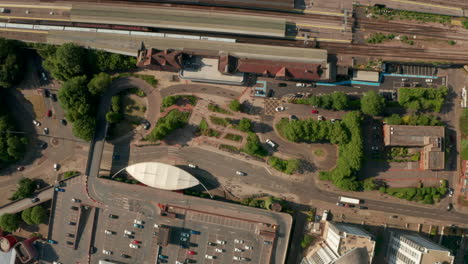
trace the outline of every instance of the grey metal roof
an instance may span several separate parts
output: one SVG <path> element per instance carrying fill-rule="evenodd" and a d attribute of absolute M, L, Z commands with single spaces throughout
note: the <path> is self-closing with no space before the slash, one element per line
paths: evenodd
<path fill-rule="evenodd" d="M 218 13 L 206 11 L 193 11 L 172 9 L 157 7 L 158 8 L 119 6 L 97 6 L 89 4 L 74 4 L 71 11 L 71 21 L 83 22 L 117 24 L 179 29 L 213 32 L 221 32 L 241 34 L 280 37 L 285 37 L 286 20 L 281 18 L 275 18 L 256 16 L 246 16 L 248 15 Z"/>

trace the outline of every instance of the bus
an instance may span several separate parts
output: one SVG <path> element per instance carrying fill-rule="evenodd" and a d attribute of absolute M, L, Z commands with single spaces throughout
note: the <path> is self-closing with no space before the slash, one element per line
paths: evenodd
<path fill-rule="evenodd" d="M 354 204 L 358 205 L 362 202 L 358 199 L 352 198 L 340 196 L 339 199 L 340 202 L 350 204 Z"/>

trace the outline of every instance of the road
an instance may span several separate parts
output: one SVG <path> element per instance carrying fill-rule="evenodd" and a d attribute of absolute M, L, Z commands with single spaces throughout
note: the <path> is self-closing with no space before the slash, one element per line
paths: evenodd
<path fill-rule="evenodd" d="M 54 191 L 54 190 L 53 186 L 46 188 L 36 193 L 33 197 L 21 199 L 0 207 L 0 215 L 7 213 L 11 214 L 20 212 L 28 208 L 48 201 L 52 199 Z M 32 202 L 32 198 L 36 198 L 35 197 L 39 198 L 39 202 Z"/>
<path fill-rule="evenodd" d="M 229 154 L 223 154 L 195 147 L 183 147 L 174 154 L 179 158 L 196 164 L 208 173 L 193 173 L 198 176 L 215 175 L 221 179 L 255 187 L 267 193 L 280 193 L 286 195 L 292 194 L 298 196 L 300 203 L 309 204 L 311 200 L 319 200 L 335 204 L 338 200 L 339 194 L 330 192 L 317 188 L 314 183 L 313 177 L 304 177 L 301 182 L 292 182 L 272 175 L 266 166 L 259 166 L 257 162 Z M 91 145 L 87 169 L 89 194 L 96 200 L 105 204 L 113 204 L 111 193 L 117 193 L 140 200 L 147 201 L 146 189 L 137 192 L 124 184 L 114 183 L 110 184 L 98 179 L 102 156 L 104 149 L 107 126 L 105 115 L 110 104 L 110 97 L 117 92 L 111 89 L 103 96 L 98 112 L 98 118 L 95 139 Z M 443 209 L 418 207 L 392 202 L 367 199 L 364 203 L 372 210 L 395 214 L 448 221 L 455 224 L 459 223 L 466 224 L 466 215 L 456 212 L 447 212 Z M 141 161 L 145 159 L 156 159 L 169 155 L 168 146 L 148 146 L 129 153 L 133 156 L 128 160 Z M 158 201 L 162 203 L 165 202 L 188 205 L 190 200 L 182 198 L 175 200 L 165 197 L 162 191 Z M 150 216 L 158 209 L 148 202 L 147 211 Z M 296 263 L 297 252 L 290 251 L 289 262 Z M 235 175 L 236 168 L 240 168 L 248 174 L 242 177 Z M 210 185 L 217 185 L 217 178 L 205 176 Z M 301 240 L 302 234 L 295 232 L 292 239 L 296 242 Z M 202 200 L 196 203 L 210 204 L 212 200 Z M 127 164 L 119 164 L 123 166 Z"/>

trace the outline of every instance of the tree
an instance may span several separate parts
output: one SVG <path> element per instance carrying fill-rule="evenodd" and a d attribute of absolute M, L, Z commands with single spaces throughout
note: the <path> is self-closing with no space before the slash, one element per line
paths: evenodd
<path fill-rule="evenodd" d="M 23 199 L 24 198 L 29 197 L 33 194 L 36 189 L 36 185 L 33 180 L 32 180 L 28 178 L 23 178 L 19 181 L 18 186 L 18 188 L 17 189 L 10 199 L 13 200 Z"/>
<path fill-rule="evenodd" d="M 364 93 L 364 94 L 361 100 L 361 109 L 363 113 L 374 116 L 380 115 L 384 109 L 385 105 L 385 99 L 375 91 L 371 91 Z"/>
<path fill-rule="evenodd" d="M 111 78 L 109 74 L 102 72 L 93 77 L 90 81 L 87 86 L 89 91 L 92 95 L 101 95 L 106 91 L 109 86 L 111 82 Z"/>
<path fill-rule="evenodd" d="M 93 116 L 84 116 L 80 119 L 74 121 L 72 130 L 73 134 L 77 137 L 87 141 L 90 141 L 93 137 L 96 126 L 96 118 Z"/>
<path fill-rule="evenodd" d="M 33 223 L 37 225 L 43 223 L 44 223 L 47 218 L 47 210 L 43 207 L 40 205 L 36 205 L 38 206 L 33 207 L 30 216 Z"/>
<path fill-rule="evenodd" d="M 251 120 L 246 118 L 242 118 L 239 122 L 238 129 L 245 132 L 251 132 L 252 130 L 252 124 Z"/>
<path fill-rule="evenodd" d="M 8 232 L 12 232 L 16 231 L 19 227 L 20 221 L 20 216 L 17 214 L 10 214 L 6 213 L 0 216 L 0 226 L 3 230 Z"/>
<path fill-rule="evenodd" d="M 26 209 L 21 212 L 21 217 L 24 222 L 29 225 L 34 225 L 34 223 L 31 219 L 31 212 L 33 208 L 34 207 L 31 207 Z"/>
<path fill-rule="evenodd" d="M 111 123 L 117 123 L 121 121 L 123 117 L 122 116 L 121 114 L 117 112 L 109 111 L 106 115 L 106 119 L 109 123 L 113 124 Z"/>
<path fill-rule="evenodd" d="M 363 183 L 363 188 L 366 190 L 375 190 L 377 189 L 377 185 L 374 180 L 373 178 L 367 178 L 369 179 L 365 179 Z"/>
<path fill-rule="evenodd" d="M 49 70 L 54 78 L 64 81 L 66 81 L 76 76 L 82 75 L 86 73 L 86 64 L 85 66 L 86 53 L 85 49 L 80 47 L 75 44 L 71 43 L 66 43 L 58 47 L 54 55 L 45 59 L 44 67 Z"/>
<path fill-rule="evenodd" d="M 349 101 L 347 95 L 343 92 L 335 92 L 331 95 L 332 99 L 332 108 L 336 110 L 344 110 L 348 107 Z"/>
<path fill-rule="evenodd" d="M 232 100 L 229 105 L 229 107 L 232 111 L 239 112 L 241 111 L 241 107 L 242 107 L 241 103 L 237 100 Z"/>
<path fill-rule="evenodd" d="M 0 87 L 9 88 L 20 80 L 24 66 L 24 61 L 22 53 L 20 49 L 24 45 L 20 42 L 15 40 L 8 40 L 0 37 Z"/>
<path fill-rule="evenodd" d="M 254 156 L 264 156 L 266 155 L 266 151 L 262 146 L 258 137 L 255 133 L 251 132 L 248 132 L 246 145 L 245 143 L 243 150 L 243 151 L 248 154 Z"/>

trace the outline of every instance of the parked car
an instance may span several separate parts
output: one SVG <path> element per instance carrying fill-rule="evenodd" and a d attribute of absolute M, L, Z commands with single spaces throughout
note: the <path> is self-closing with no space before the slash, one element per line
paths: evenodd
<path fill-rule="evenodd" d="M 184 237 L 189 238 L 190 236 L 190 234 L 189 233 L 181 232 L 181 236 Z"/>
<path fill-rule="evenodd" d="M 237 252 L 243 252 L 244 250 L 240 248 L 235 248 L 234 251 Z"/>
<path fill-rule="evenodd" d="M 222 245 L 226 244 L 226 241 L 224 240 L 217 240 L 217 243 Z"/>
<path fill-rule="evenodd" d="M 236 171 L 236 174 L 240 176 L 244 176 L 247 174 L 241 171 Z"/>
<path fill-rule="evenodd" d="M 132 235 L 135 233 L 133 231 L 125 230 L 124 229 L 124 234 Z"/>
<path fill-rule="evenodd" d="M 149 129 L 151 125 L 150 122 L 145 120 L 143 123 L 143 127 L 146 131 L 147 130 Z"/>
<path fill-rule="evenodd" d="M 48 242 L 48 243 L 53 244 L 57 244 L 58 242 L 54 240 L 49 239 Z"/>
<path fill-rule="evenodd" d="M 296 87 L 306 87 L 306 84 L 304 83 L 296 83 Z"/>
<path fill-rule="evenodd" d="M 189 250 L 188 249 L 187 254 L 191 255 L 195 255 L 196 253 L 196 252 Z"/>
<path fill-rule="evenodd" d="M 46 97 L 50 97 L 50 91 L 48 89 L 44 89 L 44 96 Z"/>
<path fill-rule="evenodd" d="M 452 197 L 454 193 L 454 190 L 451 188 L 449 188 L 448 191 L 449 197 Z"/>
<path fill-rule="evenodd" d="M 48 80 L 47 75 L 43 72 L 41 72 L 41 76 L 44 81 L 47 81 Z"/>
<path fill-rule="evenodd" d="M 158 258 L 161 259 L 168 259 L 168 256 L 162 255 L 158 255 Z"/>
<path fill-rule="evenodd" d="M 80 203 L 81 201 L 81 200 L 76 198 L 72 198 L 71 201 L 73 202 Z"/>
<path fill-rule="evenodd" d="M 431 79 L 425 79 L 425 82 L 430 83 L 432 83 L 433 80 Z"/>
<path fill-rule="evenodd" d="M 276 145 L 272 140 L 268 139 L 267 138 L 266 143 L 273 148 L 277 147 L 277 143 Z"/>
<path fill-rule="evenodd" d="M 57 95 L 55 94 L 51 94 L 51 97 L 52 101 L 56 102 L 57 100 Z"/>
<path fill-rule="evenodd" d="M 70 233 L 66 233 L 66 236 L 72 238 L 76 235 Z"/>
<path fill-rule="evenodd" d="M 32 121 L 35 126 L 40 126 L 41 124 L 39 121 L 35 120 Z"/>
<path fill-rule="evenodd" d="M 293 115 L 290 115 L 289 117 L 289 121 L 298 120 L 299 120 L 297 116 Z"/>
<path fill-rule="evenodd" d="M 112 255 L 112 251 L 103 249 L 102 253 L 108 255 Z"/>
<path fill-rule="evenodd" d="M 453 204 L 451 203 L 448 204 L 446 209 L 448 210 L 446 211 L 450 211 L 453 207 Z"/>
<path fill-rule="evenodd" d="M 324 119 L 324 117 L 320 115 L 317 117 L 318 122 L 319 121 L 323 121 Z"/>
<path fill-rule="evenodd" d="M 240 257 L 236 256 L 233 256 L 233 260 L 240 261 Z"/>
<path fill-rule="evenodd" d="M 72 206 L 69 208 L 76 211 L 80 209 L 79 208 L 75 206 Z"/>
<path fill-rule="evenodd" d="M 104 233 L 107 235 L 113 235 L 115 232 L 109 230 L 105 230 Z"/>
<path fill-rule="evenodd" d="M 343 206 L 344 208 L 345 204 L 341 203 L 336 203 L 337 206 Z"/>
<path fill-rule="evenodd" d="M 141 241 L 135 240 L 133 240 L 132 243 L 135 244 L 141 244 Z"/>
<path fill-rule="evenodd" d="M 108 217 L 112 219 L 117 219 L 118 217 L 118 216 L 113 214 L 109 214 L 109 216 Z"/>
<path fill-rule="evenodd" d="M 132 235 L 126 234 L 123 234 L 124 239 L 125 238 L 132 239 L 136 238 Z"/>
<path fill-rule="evenodd" d="M 40 199 L 37 197 L 35 197 L 31 199 L 31 202 L 34 203 L 38 202 Z"/>
<path fill-rule="evenodd" d="M 234 243 L 241 244 L 245 243 L 244 242 L 244 240 L 234 239 Z"/>
<path fill-rule="evenodd" d="M 184 237 L 180 237 L 180 241 L 185 242 L 189 241 L 188 240 L 188 238 Z"/>
<path fill-rule="evenodd" d="M 254 248 L 251 246 L 245 245 L 244 249 L 245 248 L 247 250 L 251 250 Z"/>
<path fill-rule="evenodd" d="M 215 252 L 222 253 L 224 252 L 224 249 L 216 248 L 215 247 Z"/>
<path fill-rule="evenodd" d="M 202 233 L 200 231 L 192 230 L 190 230 L 190 233 L 194 235 L 199 235 Z"/>
<path fill-rule="evenodd" d="M 43 129 L 44 134 L 47 135 L 49 134 L 49 129 L 47 127 Z"/>
<path fill-rule="evenodd" d="M 359 209 L 363 209 L 364 210 L 368 209 L 368 207 L 364 206 L 359 206 Z"/>
<path fill-rule="evenodd" d="M 191 168 L 197 168 L 197 166 L 193 164 L 189 164 L 187 165 Z"/>
<path fill-rule="evenodd" d="M 207 255 L 206 253 L 205 258 L 208 259 L 215 259 L 216 257 L 217 256 Z"/>
<path fill-rule="evenodd" d="M 60 165 L 56 163 L 54 163 L 53 167 L 54 171 L 58 171 L 60 167 Z"/>
<path fill-rule="evenodd" d="M 275 110 L 277 112 L 281 112 L 285 110 L 285 107 L 281 106 L 280 107 L 276 107 Z"/>
<path fill-rule="evenodd" d="M 68 222 L 68 225 L 75 226 L 76 224 L 76 222 L 70 222 L 72 221 Z"/>
<path fill-rule="evenodd" d="M 49 109 L 46 113 L 47 118 L 48 117 L 51 117 L 52 115 L 52 111 L 50 110 Z"/>
<path fill-rule="evenodd" d="M 23 171 L 24 170 L 24 166 L 18 166 L 17 169 L 17 171 Z"/>
<path fill-rule="evenodd" d="M 58 192 L 65 192 L 65 189 L 60 188 L 56 187 L 53 189 Z"/>
<path fill-rule="evenodd" d="M 311 109 L 311 113 L 314 114 L 318 114 L 319 113 L 318 110 L 313 109 L 312 111 Z"/>
<path fill-rule="evenodd" d="M 140 245 L 136 245 L 131 243 L 129 245 L 130 248 L 136 248 L 134 249 L 140 248 Z"/>
<path fill-rule="evenodd" d="M 65 119 L 61 119 L 60 122 L 62 125 L 67 125 L 67 121 Z"/>
<path fill-rule="evenodd" d="M 137 224 L 136 223 L 132 225 L 136 228 L 144 229 L 143 228 L 145 227 L 143 225 Z"/>
<path fill-rule="evenodd" d="M 130 258 L 130 256 L 126 254 L 123 254 L 122 252 L 121 257 L 126 258 Z"/>
<path fill-rule="evenodd" d="M 218 244 L 211 242 L 206 243 L 210 246 L 215 246 Z"/>
<path fill-rule="evenodd" d="M 134 221 L 135 224 L 143 225 L 145 223 L 143 221 L 136 219 Z"/>

